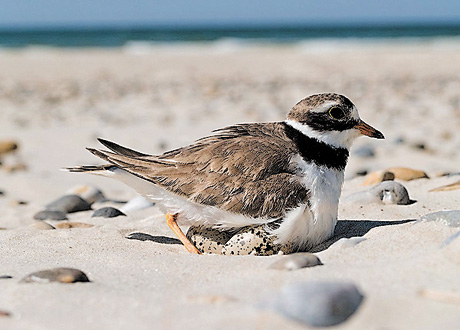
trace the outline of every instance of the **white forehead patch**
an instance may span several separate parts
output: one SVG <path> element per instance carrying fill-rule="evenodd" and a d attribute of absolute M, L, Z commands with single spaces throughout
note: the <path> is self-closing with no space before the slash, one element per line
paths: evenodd
<path fill-rule="evenodd" d="M 320 113 L 328 111 L 331 107 L 340 105 L 339 104 L 339 103 L 335 101 L 330 101 L 322 103 L 320 106 L 319 106 L 310 110 L 312 112 Z"/>

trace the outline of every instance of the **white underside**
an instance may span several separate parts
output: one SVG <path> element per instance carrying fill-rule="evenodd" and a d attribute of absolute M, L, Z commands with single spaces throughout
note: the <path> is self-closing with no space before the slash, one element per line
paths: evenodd
<path fill-rule="evenodd" d="M 271 232 L 277 237 L 276 243 L 282 244 L 291 243 L 299 249 L 308 248 L 315 246 L 328 238 L 333 234 L 337 219 L 338 203 L 344 176 L 343 171 L 337 171 L 307 163 L 299 156 L 295 156 L 292 160 L 293 164 L 298 170 L 298 180 L 311 191 L 310 203 L 311 208 L 305 204 L 289 211 L 281 223 L 280 227 Z M 228 212 L 212 206 L 207 206 L 196 203 L 172 193 L 154 184 L 129 173 L 121 169 L 99 173 L 105 176 L 109 176 L 122 182 L 133 188 L 139 193 L 149 200 L 156 203 L 164 212 L 179 213 L 178 224 L 183 225 L 203 225 L 209 227 L 219 228 L 223 230 L 272 222 L 274 219 L 258 218 L 253 218 L 238 214 Z"/>

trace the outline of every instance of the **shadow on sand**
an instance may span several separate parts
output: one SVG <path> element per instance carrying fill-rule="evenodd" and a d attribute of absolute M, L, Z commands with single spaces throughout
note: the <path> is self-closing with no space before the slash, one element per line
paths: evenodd
<path fill-rule="evenodd" d="M 386 226 L 399 225 L 407 223 L 417 221 L 414 219 L 407 219 L 409 220 L 389 221 L 360 220 L 340 220 L 338 221 L 335 229 L 334 234 L 331 238 L 310 250 L 309 252 L 319 252 L 325 250 L 340 239 L 345 238 L 358 237 L 363 236 L 372 229 L 377 227 Z"/>
<path fill-rule="evenodd" d="M 156 243 L 165 244 L 178 244 L 182 245 L 182 243 L 179 239 L 167 237 L 165 236 L 154 236 L 149 234 L 137 232 L 133 233 L 132 233 L 125 237 L 128 239 L 130 239 L 142 241 L 151 241 Z"/>

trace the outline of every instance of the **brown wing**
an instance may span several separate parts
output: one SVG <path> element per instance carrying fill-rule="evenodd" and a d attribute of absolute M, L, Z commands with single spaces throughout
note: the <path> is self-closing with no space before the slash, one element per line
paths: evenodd
<path fill-rule="evenodd" d="M 245 124 L 228 127 L 217 131 L 215 135 L 204 138 L 189 146 L 173 150 L 158 156 L 148 156 L 106 141 L 102 143 L 115 152 L 90 150 L 98 156 L 139 177 L 157 184 L 174 193 L 185 197 L 195 202 L 254 217 L 275 218 L 280 217 L 287 211 L 306 201 L 310 192 L 298 182 L 290 165 L 290 156 L 295 150 L 295 145 L 286 138 L 283 125 L 279 123 L 268 123 L 266 124 Z"/>

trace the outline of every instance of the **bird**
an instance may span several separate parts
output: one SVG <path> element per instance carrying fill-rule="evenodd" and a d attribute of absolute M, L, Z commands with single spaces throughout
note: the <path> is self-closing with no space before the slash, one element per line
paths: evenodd
<path fill-rule="evenodd" d="M 181 226 L 197 226 L 222 231 L 235 231 L 244 227 L 265 225 L 270 236 L 274 238 L 276 244 L 293 246 L 295 251 L 305 251 L 332 237 L 337 221 L 339 200 L 344 180 L 344 173 L 352 144 L 360 135 L 383 140 L 384 135 L 361 119 L 355 106 L 348 97 L 333 92 L 309 95 L 293 106 L 284 121 L 237 124 L 214 130 L 210 135 L 197 140 L 189 145 L 155 155 L 145 154 L 104 139 L 97 140 L 109 150 L 86 148 L 92 153 L 108 163 L 102 165 L 78 166 L 65 168 L 71 172 L 84 172 L 114 178 L 130 186 L 147 199 L 158 204 L 166 215 L 166 222 L 188 251 L 197 254 L 202 254 L 182 231 Z"/>

